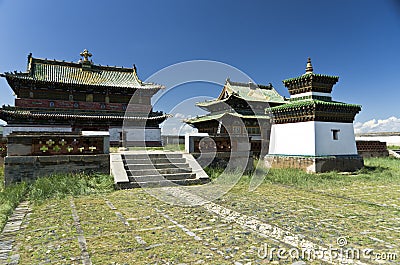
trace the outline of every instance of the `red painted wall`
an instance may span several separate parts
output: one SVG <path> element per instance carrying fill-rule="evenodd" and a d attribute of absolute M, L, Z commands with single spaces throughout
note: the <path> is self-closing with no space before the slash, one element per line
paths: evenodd
<path fill-rule="evenodd" d="M 102 110 L 125 111 L 124 107 L 127 104 L 115 103 L 109 103 L 89 102 L 75 101 L 75 102 L 60 100 L 33 99 L 23 99 L 17 98 L 19 99 L 15 99 L 15 107 L 34 108 L 43 108 L 50 109 L 54 108 L 63 109 L 71 109 L 94 110 Z M 151 111 L 151 105 L 137 104 L 130 104 L 129 107 L 130 110 L 139 112 L 143 113 L 147 113 Z M 50 107 L 50 102 L 54 102 L 54 106 Z M 75 107 L 74 104 L 79 104 Z"/>

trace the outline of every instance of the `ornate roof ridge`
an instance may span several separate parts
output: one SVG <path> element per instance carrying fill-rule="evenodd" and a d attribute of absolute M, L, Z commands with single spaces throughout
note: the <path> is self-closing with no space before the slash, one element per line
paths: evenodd
<path fill-rule="evenodd" d="M 268 85 L 253 83 L 254 82 L 250 82 L 244 83 L 246 82 L 241 82 L 233 81 L 228 78 L 226 82 L 230 84 L 230 85 L 234 85 L 239 86 L 248 87 L 250 83 L 257 86 L 258 88 L 263 89 L 274 89 L 273 85 L 270 82 Z"/>
<path fill-rule="evenodd" d="M 135 65 L 131 68 L 112 66 L 97 65 L 89 61 L 70 62 L 57 60 L 52 60 L 32 57 L 31 52 L 28 56 L 27 68 L 26 72 L 5 72 L 4 74 L 0 74 L 1 77 L 11 78 L 24 79 L 36 82 L 51 82 L 56 83 L 77 85 L 102 86 L 134 88 L 152 88 L 161 89 L 165 86 L 150 82 L 142 82 L 137 74 L 137 69 Z"/>
<path fill-rule="evenodd" d="M 199 102 L 194 103 L 198 106 L 210 105 L 211 104 L 218 103 L 222 102 L 220 103 L 227 101 L 229 98 L 230 97 L 223 99 L 219 100 L 221 99 L 212 99 Z"/>
<path fill-rule="evenodd" d="M 55 65 L 66 66 L 71 67 L 82 68 L 82 62 L 72 62 L 74 61 L 69 62 L 64 60 L 59 60 L 53 59 L 53 60 L 45 58 L 39 58 L 31 57 L 32 61 L 32 64 L 40 63 L 44 64 Z M 94 70 L 105 70 L 114 71 L 131 72 L 135 71 L 135 67 L 127 68 L 129 67 L 117 66 L 113 66 L 105 65 L 95 64 L 91 63 L 91 69 Z M 28 60 L 28 64 L 30 63 Z"/>

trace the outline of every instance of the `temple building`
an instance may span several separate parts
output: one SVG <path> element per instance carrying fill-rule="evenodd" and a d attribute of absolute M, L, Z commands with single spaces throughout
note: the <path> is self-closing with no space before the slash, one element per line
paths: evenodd
<path fill-rule="evenodd" d="M 361 106 L 334 101 L 331 94 L 333 86 L 337 83 L 339 77 L 319 74 L 314 73 L 310 58 L 307 63 L 306 73 L 298 77 L 284 80 L 283 83 L 291 95 L 288 103 L 270 108 L 275 118 L 271 130 L 269 153 L 265 160 L 273 167 L 287 167 L 300 168 L 310 172 L 341 171 L 354 171 L 363 167 L 363 159 L 358 155 L 354 133 L 353 122 L 356 114 L 361 110 Z"/>
<path fill-rule="evenodd" d="M 266 154 L 268 149 L 271 116 L 265 113 L 265 109 L 271 107 L 277 106 L 285 103 L 285 99 L 275 90 L 271 84 L 267 85 L 257 85 L 251 82 L 247 83 L 233 82 L 228 78 L 225 83 L 221 92 L 217 99 L 198 103 L 195 105 L 211 113 L 206 115 L 187 120 L 186 123 L 198 129 L 199 133 L 206 133 L 214 139 L 227 139 L 226 141 L 218 142 L 218 151 L 230 151 L 230 137 L 250 137 L 251 151 L 257 156 Z"/>
<path fill-rule="evenodd" d="M 81 54 L 79 62 L 69 62 L 35 58 L 29 53 L 26 72 L 8 72 L 0 75 L 5 78 L 16 96 L 15 106 L 3 106 L 0 110 L 0 119 L 7 122 L 2 135 L 7 137 L 11 132 L 18 131 L 73 132 L 88 131 L 109 131 L 111 145 L 118 145 L 121 139 L 123 123 L 126 122 L 144 133 L 143 138 L 147 145 L 161 145 L 161 134 L 159 126 L 169 115 L 159 112 L 154 112 L 151 103 L 152 96 L 164 86 L 156 84 L 143 82 L 139 79 L 135 65 L 131 68 L 96 65 L 89 58 L 93 55 L 85 49 Z"/>

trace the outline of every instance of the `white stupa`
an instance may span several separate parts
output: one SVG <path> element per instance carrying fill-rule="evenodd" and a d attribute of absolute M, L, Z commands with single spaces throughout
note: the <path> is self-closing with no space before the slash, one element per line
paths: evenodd
<path fill-rule="evenodd" d="M 339 77 L 318 74 L 314 73 L 310 58 L 307 63 L 306 73 L 298 77 L 282 81 L 288 89 L 291 96 L 288 103 L 270 109 L 275 118 L 272 126 L 269 150 L 266 160 L 272 167 L 289 167 L 305 169 L 310 172 L 341 171 L 354 171 L 363 167 L 363 160 L 358 154 L 355 140 L 353 124 L 355 115 L 361 110 L 361 106 L 334 101 L 331 94 L 333 85 L 338 81 Z"/>

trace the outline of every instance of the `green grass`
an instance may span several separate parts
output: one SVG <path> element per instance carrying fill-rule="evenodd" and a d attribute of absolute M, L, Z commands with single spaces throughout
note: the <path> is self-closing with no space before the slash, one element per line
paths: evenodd
<path fill-rule="evenodd" d="M 63 175 L 63 174 L 40 178 L 32 183 L 27 183 L 23 182 L 4 187 L 4 167 L 0 167 L 0 231 L 2 230 L 9 217 L 20 202 L 26 197 L 33 203 L 39 204 L 48 199 L 55 198 L 63 198 L 70 195 L 75 196 L 110 192 L 114 190 L 114 182 L 112 176 L 99 174 L 87 175 L 82 174 L 72 175 Z"/>
<path fill-rule="evenodd" d="M 110 151 L 109 149 L 110 153 L 117 153 L 119 148 L 120 147 L 110 147 Z"/>
<path fill-rule="evenodd" d="M 218 178 L 218 176 L 220 176 L 224 170 L 223 168 L 206 167 L 205 169 L 204 167 L 204 170 L 206 173 L 212 180 Z"/>
<path fill-rule="evenodd" d="M 368 158 L 364 159 L 365 164 L 364 168 L 356 172 L 348 174 L 344 174 L 336 172 L 332 172 L 313 174 L 309 174 L 302 170 L 289 168 L 283 169 L 267 169 L 261 166 L 261 167 L 257 169 L 259 174 L 265 175 L 264 182 L 272 184 L 278 184 L 294 186 L 304 188 L 321 188 L 335 186 L 335 187 L 349 185 L 355 182 L 367 182 L 400 183 L 400 160 L 389 157 L 383 158 Z M 214 168 L 208 167 L 204 169 L 211 179 L 216 179 L 224 170 L 221 168 Z M 250 182 L 252 174 L 246 174 L 242 176 L 240 183 L 247 184 Z M 258 161 L 255 161 L 255 166 Z"/>
<path fill-rule="evenodd" d="M 5 189 L 4 184 L 4 168 L 0 166 L 0 224 L 0 231 L 2 230 L 5 224 L 12 212 L 19 203 L 25 196 L 27 192 L 28 188 L 26 183 L 20 183 L 8 186 Z"/>
<path fill-rule="evenodd" d="M 400 146 L 394 145 L 390 145 L 386 147 L 390 150 L 400 150 Z"/>
<path fill-rule="evenodd" d="M 110 192 L 114 190 L 114 182 L 113 177 L 109 175 L 97 174 L 90 175 L 80 174 L 60 174 L 51 176 L 39 178 L 30 186 L 29 199 L 35 203 L 40 203 L 47 199 L 54 198 L 64 198 L 68 196 L 75 196 L 99 193 Z"/>
<path fill-rule="evenodd" d="M 157 199 L 143 189 L 123 190 L 112 192 L 108 176 L 69 176 L 59 176 L 43 178 L 32 184 L 44 195 L 37 201 L 42 202 L 32 205 L 32 213 L 28 226 L 18 234 L 15 243 L 20 246 L 20 264 L 38 264 L 47 262 L 53 264 L 78 264 L 80 252 L 76 232 L 71 215 L 70 196 L 93 194 L 73 198 L 86 240 L 91 259 L 94 264 L 121 264 L 129 260 L 133 264 L 177 263 L 196 264 L 200 260 L 205 264 L 232 264 L 234 260 L 245 264 L 253 261 L 258 264 L 256 247 L 267 242 L 273 248 L 277 244 L 255 233 L 250 233 L 235 222 L 228 222 L 201 207 L 183 207 L 173 206 Z M 250 176 L 244 175 L 236 186 L 214 202 L 220 205 L 267 223 L 303 236 L 313 242 L 328 246 L 336 246 L 336 240 L 340 235 L 348 238 L 349 246 L 362 249 L 369 248 L 385 251 L 387 245 L 392 245 L 397 254 L 399 233 L 397 229 L 400 216 L 398 199 L 400 178 L 400 160 L 389 158 L 370 158 L 365 160 L 366 168 L 352 174 L 343 174 L 335 172 L 319 174 L 308 174 L 300 170 L 288 169 L 259 169 L 266 179 L 256 190 L 249 192 Z M 158 209 L 203 239 L 198 242 L 176 227 L 169 227 L 172 223 L 161 215 L 154 209 Z M 129 227 L 123 225 L 118 215 L 107 205 L 106 200 L 110 201 L 129 223 Z M 205 168 L 206 172 L 215 179 L 225 170 L 218 168 Z M 152 248 L 146 249 L 137 242 L 136 236 L 140 236 Z M 232 254 L 233 258 L 226 261 L 223 256 Z M 282 260 L 278 264 L 293 264 Z M 306 264 L 321 264 L 318 260 Z M 370 238 L 378 238 L 385 242 L 375 241 Z M 61 182 L 60 187 L 54 187 L 56 182 Z M 218 251 L 222 251 L 224 255 L 219 255 Z M 212 253 L 211 259 L 206 257 Z"/>

